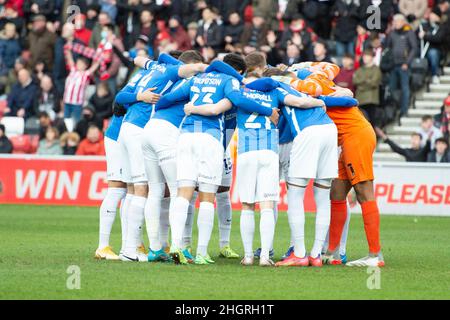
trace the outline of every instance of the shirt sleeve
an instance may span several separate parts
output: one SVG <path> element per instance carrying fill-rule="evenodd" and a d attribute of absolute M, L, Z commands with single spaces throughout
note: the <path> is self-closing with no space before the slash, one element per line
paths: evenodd
<path fill-rule="evenodd" d="M 190 96 L 192 81 L 189 81 L 184 84 L 180 87 L 179 87 L 175 90 L 165 95 L 163 95 L 155 106 L 155 111 L 161 110 L 162 109 L 166 109 L 178 102 L 189 100 Z"/>

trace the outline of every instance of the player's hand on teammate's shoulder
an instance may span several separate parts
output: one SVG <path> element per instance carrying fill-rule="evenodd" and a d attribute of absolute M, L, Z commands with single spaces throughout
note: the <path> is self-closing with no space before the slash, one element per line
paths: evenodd
<path fill-rule="evenodd" d="M 269 118 L 274 125 L 278 125 L 279 117 L 280 117 L 279 113 L 279 109 L 273 109 L 272 112 L 272 114 Z"/>
<path fill-rule="evenodd" d="M 192 102 L 188 102 L 190 103 L 185 104 L 184 109 L 185 114 L 187 115 L 191 115 L 193 111 L 194 106 Z"/>
<path fill-rule="evenodd" d="M 149 88 L 149 89 L 140 93 L 138 93 L 137 98 L 140 101 L 151 104 L 154 104 L 158 102 L 161 96 L 160 95 L 153 92 L 154 91 L 158 88 Z"/>

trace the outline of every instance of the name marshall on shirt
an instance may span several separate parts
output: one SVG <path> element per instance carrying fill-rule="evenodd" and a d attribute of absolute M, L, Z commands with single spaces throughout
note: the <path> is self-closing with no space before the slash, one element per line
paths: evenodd
<path fill-rule="evenodd" d="M 250 99 L 256 100 L 260 100 L 264 101 L 269 102 L 269 103 L 273 101 L 271 96 L 269 95 L 259 93 L 255 91 L 255 92 L 250 91 L 245 91 L 243 92 L 246 97 Z"/>

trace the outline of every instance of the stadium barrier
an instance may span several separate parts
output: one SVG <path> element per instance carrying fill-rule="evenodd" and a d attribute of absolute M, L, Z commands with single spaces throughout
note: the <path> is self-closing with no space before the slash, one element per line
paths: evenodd
<path fill-rule="evenodd" d="M 103 198 L 106 188 L 106 165 L 104 157 L 53 156 L 21 155 L 0 155 L 0 204 L 9 204 L 71 205 L 76 206 L 98 206 Z M 410 163 L 375 163 L 375 192 L 379 205 L 382 214 L 420 215 L 450 216 L 450 165 L 442 164 Z M 305 209 L 312 212 L 316 211 L 311 186 L 308 187 L 305 202 Z M 286 185 L 282 182 L 280 186 L 280 210 L 287 210 Z M 232 192 L 233 209 L 240 209 L 237 192 L 233 184 Z M 353 212 L 360 212 L 354 196 L 350 195 L 349 200 Z"/>

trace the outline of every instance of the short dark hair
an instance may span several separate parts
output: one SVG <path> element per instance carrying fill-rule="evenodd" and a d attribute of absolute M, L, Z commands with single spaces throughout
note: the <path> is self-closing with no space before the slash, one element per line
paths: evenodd
<path fill-rule="evenodd" d="M 179 58 L 183 53 L 183 51 L 179 50 L 173 50 L 168 53 L 168 54 L 172 57 L 176 59 L 180 59 Z"/>
<path fill-rule="evenodd" d="M 417 136 L 421 139 L 419 140 L 422 140 L 422 135 L 421 134 L 417 132 L 413 132 L 412 134 L 411 132 L 411 137 L 416 136 Z"/>
<path fill-rule="evenodd" d="M 259 67 L 263 68 L 267 66 L 267 63 L 266 56 L 261 52 L 256 51 L 249 54 L 244 58 L 248 71 L 248 72 L 252 72 L 253 71 L 257 68 Z"/>
<path fill-rule="evenodd" d="M 178 59 L 184 63 L 188 63 L 186 64 L 193 63 L 202 63 L 204 62 L 204 58 L 203 57 L 198 51 L 194 50 L 187 50 L 180 55 Z"/>
<path fill-rule="evenodd" d="M 281 76 L 290 76 L 292 75 L 291 72 L 287 71 L 284 71 L 277 68 L 268 68 L 268 69 L 264 71 L 263 75 L 264 77 Z"/>
<path fill-rule="evenodd" d="M 105 25 L 104 26 L 104 27 L 113 32 L 115 31 L 115 26 L 113 24 L 109 23 Z"/>
<path fill-rule="evenodd" d="M 231 54 L 228 54 L 224 57 L 223 62 L 228 64 L 232 67 L 237 71 L 242 74 L 246 72 L 247 70 L 247 66 L 245 61 L 243 57 L 239 55 L 234 53 L 229 53 Z"/>
<path fill-rule="evenodd" d="M 439 142 L 443 143 L 447 145 L 447 149 L 449 146 L 449 140 L 448 142 L 445 138 L 441 137 L 442 138 L 437 138 L 435 141 L 435 145 Z"/>
<path fill-rule="evenodd" d="M 421 118 L 422 122 L 430 120 L 431 120 L 434 118 L 430 115 L 425 115 Z"/>

